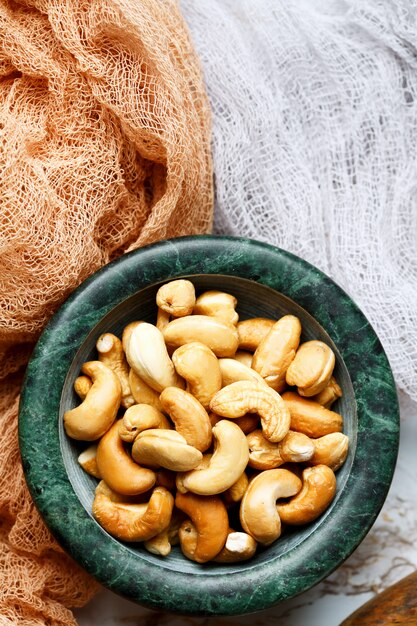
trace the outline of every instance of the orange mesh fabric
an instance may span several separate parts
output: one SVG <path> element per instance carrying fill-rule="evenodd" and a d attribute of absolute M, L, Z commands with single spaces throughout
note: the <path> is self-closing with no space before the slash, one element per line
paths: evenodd
<path fill-rule="evenodd" d="M 17 408 L 22 369 L 43 326 L 65 297 L 87 276 L 108 261 L 143 244 L 172 236 L 210 232 L 212 215 L 212 181 L 210 151 L 210 116 L 199 65 L 177 4 L 171 0 L 0 0 L 0 485 L 0 626 L 69 625 L 76 623 L 68 607 L 82 606 L 96 590 L 96 585 L 56 544 L 35 511 L 26 487 L 19 458 L 17 436 Z"/>

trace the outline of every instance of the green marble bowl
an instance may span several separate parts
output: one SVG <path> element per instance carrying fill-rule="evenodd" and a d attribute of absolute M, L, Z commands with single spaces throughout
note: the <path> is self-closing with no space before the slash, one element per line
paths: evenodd
<path fill-rule="evenodd" d="M 328 575 L 348 557 L 368 532 L 385 499 L 394 470 L 398 446 L 399 418 L 395 386 L 387 358 L 375 333 L 365 317 L 344 291 L 316 268 L 283 250 L 255 241 L 226 237 L 201 236 L 176 239 L 149 246 L 126 255 L 98 271 L 77 289 L 54 316 L 39 341 L 27 370 L 20 408 L 19 430 L 21 454 L 27 482 L 33 498 L 47 525 L 60 543 L 79 564 L 106 586 L 125 597 L 152 608 L 204 615 L 248 613 L 263 609 L 305 591 Z M 315 523 L 292 530 L 248 562 L 227 565 L 213 564 L 200 565 L 185 559 L 177 548 L 166 558 L 153 556 L 140 545 L 121 543 L 107 534 L 90 516 L 95 480 L 83 472 L 77 463 L 77 456 L 84 445 L 66 438 L 62 424 L 63 412 L 77 403 L 72 386 L 83 362 L 95 357 L 94 344 L 103 331 L 119 333 L 128 322 L 139 318 L 155 322 L 155 295 L 160 283 L 179 277 L 190 277 L 199 291 L 211 288 L 227 290 L 238 298 L 240 319 L 257 316 L 276 318 L 290 312 L 301 318 L 304 339 L 319 338 L 331 344 L 337 356 L 336 375 L 345 393 L 335 409 L 344 415 L 346 433 L 350 436 L 350 450 L 346 463 L 339 471 L 337 496 L 330 507 Z"/>

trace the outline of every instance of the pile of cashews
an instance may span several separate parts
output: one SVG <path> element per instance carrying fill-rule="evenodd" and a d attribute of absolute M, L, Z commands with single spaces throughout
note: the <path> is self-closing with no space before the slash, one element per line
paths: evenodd
<path fill-rule="evenodd" d="M 125 542 L 143 542 L 147 551 L 166 557 L 178 542 L 185 556 L 196 562 L 236 562 L 251 558 L 259 546 L 269 546 L 281 536 L 282 524 L 298 526 L 312 522 L 328 507 L 337 492 L 335 472 L 344 463 L 348 450 L 348 437 L 342 433 L 343 417 L 329 408 L 343 393 L 332 375 L 336 358 L 329 346 L 317 339 L 300 344 L 301 324 L 297 317 L 288 314 L 277 320 L 254 318 L 239 322 L 236 297 L 220 291 L 207 291 L 196 297 L 194 286 L 189 280 L 174 280 L 162 286 L 156 294 L 157 314 L 156 325 L 136 320 L 125 327 L 121 340 L 110 332 L 100 336 L 96 344 L 98 359 L 84 364 L 73 386 L 82 403 L 64 414 L 65 433 L 73 439 L 95 443 L 81 453 L 78 460 L 85 471 L 99 479 L 92 508 L 95 519 L 110 535 Z"/>

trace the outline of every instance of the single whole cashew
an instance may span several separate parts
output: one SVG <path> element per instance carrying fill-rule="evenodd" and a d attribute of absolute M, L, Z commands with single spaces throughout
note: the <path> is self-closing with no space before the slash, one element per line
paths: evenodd
<path fill-rule="evenodd" d="M 183 494 L 178 492 L 175 501 L 176 507 L 188 515 L 192 519 L 183 523 L 180 528 L 179 535 L 182 550 L 187 557 L 199 563 L 203 563 L 213 559 L 221 550 L 226 542 L 229 529 L 229 522 L 226 508 L 219 496 L 202 497 L 191 493 Z"/>
<path fill-rule="evenodd" d="M 334 432 L 342 432 L 343 420 L 342 416 L 323 407 L 314 401 L 303 398 L 294 392 L 285 392 L 282 397 L 289 410 L 291 417 L 291 429 L 305 434 L 310 437 L 315 438 Z"/>
<path fill-rule="evenodd" d="M 314 454 L 308 464 L 315 465 L 327 465 L 334 471 L 338 470 L 343 464 L 347 456 L 349 444 L 349 439 L 345 434 L 338 432 L 334 432 L 323 436 L 314 440 L 315 449 Z"/>
<path fill-rule="evenodd" d="M 199 401 L 189 393 L 181 389 L 174 387 L 168 387 L 160 394 L 160 400 L 163 411 L 167 413 L 175 424 L 175 428 L 185 439 L 187 443 L 203 453 L 210 446 L 212 438 L 212 431 L 209 417 L 206 411 Z"/>
<path fill-rule="evenodd" d="M 159 411 L 163 411 L 161 405 L 159 398 L 159 393 L 153 389 L 135 373 L 133 369 L 130 369 L 129 376 L 129 382 L 132 394 L 137 404 L 147 404 Z"/>
<path fill-rule="evenodd" d="M 335 401 L 343 395 L 342 390 L 333 376 L 331 376 L 330 380 L 326 387 L 319 393 L 310 398 L 314 401 L 329 409 Z"/>
<path fill-rule="evenodd" d="M 211 399 L 215 393 L 221 389 L 222 383 L 222 376 L 220 371 L 219 362 L 217 358 L 210 348 L 201 342 L 193 342 L 185 344 L 176 350 L 171 357 L 176 370 L 179 375 L 187 381 L 187 389 L 207 410 Z"/>
<path fill-rule="evenodd" d="M 277 321 L 265 318 L 253 318 L 239 322 L 237 326 L 239 341 L 239 350 L 247 350 L 254 353 L 260 343 L 269 332 L 276 322 Z"/>
<path fill-rule="evenodd" d="M 238 381 L 247 380 L 258 382 L 262 385 L 266 385 L 264 379 L 254 370 L 235 359 L 229 358 L 222 358 L 218 360 L 221 373 L 222 385 L 224 387 Z"/>
<path fill-rule="evenodd" d="M 159 308 L 171 315 L 175 317 L 181 317 L 190 315 L 193 311 L 194 306 L 196 302 L 194 284 L 188 280 L 180 279 L 178 280 L 171 281 L 160 287 L 156 296 L 156 303 Z"/>
<path fill-rule="evenodd" d="M 236 482 L 223 493 L 224 502 L 226 503 L 226 506 L 231 506 L 236 503 L 241 501 L 248 486 L 249 482 L 248 478 L 245 472 L 243 472 Z"/>
<path fill-rule="evenodd" d="M 252 558 L 256 551 L 257 543 L 251 535 L 243 532 L 236 532 L 232 530 L 229 533 L 224 547 L 214 559 L 215 562 L 226 563 L 240 562 Z"/>
<path fill-rule="evenodd" d="M 166 343 L 173 348 L 177 348 L 187 343 L 198 341 L 208 346 L 214 353 L 218 357 L 226 357 L 235 355 L 238 345 L 238 336 L 236 328 L 233 325 L 226 323 L 219 319 L 205 315 L 192 315 L 186 317 L 175 319 L 168 324 L 163 333 Z"/>
<path fill-rule="evenodd" d="M 99 361 L 92 361 L 83 364 L 81 371 L 93 380 L 93 385 L 80 405 L 64 413 L 64 425 L 67 435 L 72 438 L 78 440 L 92 441 L 101 437 L 110 427 L 115 420 L 121 399 L 121 387 L 119 379 L 112 370 Z"/>
<path fill-rule="evenodd" d="M 301 332 L 301 324 L 298 318 L 292 315 L 286 315 L 276 322 L 267 335 L 262 340 L 255 352 L 252 363 L 252 368 L 262 376 L 269 386 L 278 391 L 282 391 L 285 387 L 285 378 L 287 370 L 294 358 L 299 344 Z"/>
<path fill-rule="evenodd" d="M 169 525 L 174 503 L 174 499 L 171 493 L 162 487 L 155 487 L 147 504 L 137 504 L 114 502 L 111 497 L 100 489 L 101 482 L 97 488 L 92 509 L 93 515 L 100 525 L 113 536 L 123 541 L 132 542 L 145 541 L 160 533 Z"/>
<path fill-rule="evenodd" d="M 278 514 L 283 522 L 292 525 L 300 525 L 312 522 L 322 514 L 332 501 L 336 493 L 336 479 L 333 471 L 327 465 L 317 465 L 303 470 L 303 485 L 301 491 L 287 503 L 277 505 Z"/>
<path fill-rule="evenodd" d="M 216 317 L 230 324 L 236 325 L 238 323 L 239 317 L 235 310 L 237 303 L 237 299 L 230 294 L 224 292 L 212 290 L 213 291 L 206 291 L 197 298 L 194 309 L 194 314 L 205 315 Z"/>
<path fill-rule="evenodd" d="M 223 417 L 234 418 L 240 417 L 249 412 L 257 412 L 261 419 L 262 429 L 265 437 L 273 442 L 277 442 L 284 438 L 290 427 L 290 413 L 286 404 L 278 393 L 273 390 L 254 381 L 237 381 L 220 390 L 211 400 L 210 407 L 213 412 Z"/>
<path fill-rule="evenodd" d="M 238 426 L 229 420 L 221 420 L 213 429 L 213 436 L 215 440 L 215 448 L 208 467 L 203 469 L 196 469 L 177 476 L 177 488 L 181 491 L 189 491 L 201 495 L 213 495 L 221 493 L 233 485 L 240 477 L 248 463 L 249 455 L 248 445 L 244 434 Z"/>
<path fill-rule="evenodd" d="M 140 433 L 135 440 L 132 449 L 132 456 L 137 462 L 150 467 L 163 467 L 170 470 L 182 472 L 196 468 L 201 461 L 203 456 L 201 452 L 192 446 L 188 445 L 184 437 L 179 433 L 173 430 L 150 429 Z"/>
<path fill-rule="evenodd" d="M 100 361 L 112 369 L 119 379 L 122 390 L 122 394 L 121 405 L 126 408 L 132 406 L 135 402 L 131 392 L 128 377 L 129 369 L 123 349 L 122 342 L 118 337 L 110 333 L 105 333 L 100 336 L 96 343 L 96 347 Z"/>
<path fill-rule="evenodd" d="M 300 346 L 293 360 L 289 366 L 286 375 L 286 381 L 289 385 L 298 387 L 298 394 L 309 397 L 320 393 L 328 384 L 335 365 L 335 355 L 329 346 L 323 342 L 317 340 L 313 340 L 304 343 Z"/>
<path fill-rule="evenodd" d="M 156 391 L 160 392 L 167 387 L 174 386 L 183 387 L 184 383 L 176 372 L 173 364 L 168 354 L 163 335 L 154 325 L 144 322 L 136 327 L 132 332 L 128 346 L 127 353 L 127 359 L 130 365 L 137 375 Z"/>
<path fill-rule="evenodd" d="M 251 368 L 252 361 L 253 359 L 253 355 L 251 352 L 243 350 L 239 350 L 234 354 L 234 359 L 242 363 L 248 367 Z"/>
<path fill-rule="evenodd" d="M 119 434 L 120 438 L 127 442 L 133 442 L 137 435 L 141 432 L 148 429 L 155 429 L 159 428 L 164 429 L 171 429 L 171 424 L 162 412 L 147 404 L 136 404 L 127 409 L 122 419 L 119 423 Z"/>
<path fill-rule="evenodd" d="M 240 519 L 243 529 L 262 545 L 269 545 L 281 535 L 281 521 L 277 511 L 276 500 L 293 496 L 299 492 L 302 486 L 300 479 L 293 473 L 284 469 L 272 469 L 261 472 L 250 482 L 241 503 L 240 510 Z"/>
<path fill-rule="evenodd" d="M 122 333 L 122 346 L 125 354 L 127 354 L 128 347 L 133 330 L 142 323 L 144 322 L 140 320 L 135 320 L 137 321 L 130 322 L 124 329 Z"/>
<path fill-rule="evenodd" d="M 119 422 L 115 422 L 108 432 L 103 436 L 98 444 L 96 460 L 99 471 L 101 476 L 110 488 L 120 494 L 127 495 L 134 495 L 142 493 L 152 488 L 155 483 L 156 479 L 155 473 L 150 469 L 141 467 L 136 463 L 132 459 L 124 447 L 123 442 L 119 436 Z"/>
<path fill-rule="evenodd" d="M 81 400 L 83 401 L 87 395 L 91 388 L 93 384 L 92 380 L 86 376 L 78 376 L 74 383 L 74 390 Z"/>
<path fill-rule="evenodd" d="M 315 448 L 314 442 L 308 437 L 301 433 L 289 431 L 285 437 L 278 443 L 272 443 L 265 438 L 261 430 L 256 430 L 247 435 L 247 439 L 250 452 L 249 459 L 249 466 L 262 470 L 273 469 L 287 462 L 304 462 L 310 460 L 314 454 Z"/>
<path fill-rule="evenodd" d="M 92 444 L 86 449 L 78 456 L 78 462 L 85 471 L 89 474 L 99 479 L 102 478 L 98 469 L 96 461 L 97 448 L 97 444 Z"/>

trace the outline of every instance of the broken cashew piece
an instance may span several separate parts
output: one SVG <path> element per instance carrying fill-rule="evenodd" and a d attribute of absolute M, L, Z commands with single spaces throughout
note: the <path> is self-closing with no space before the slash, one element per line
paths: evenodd
<path fill-rule="evenodd" d="M 163 411 L 167 413 L 175 425 L 176 430 L 184 437 L 187 443 L 203 453 L 210 446 L 212 439 L 212 430 L 210 420 L 206 411 L 199 401 L 189 393 L 181 389 L 174 387 L 168 387 L 160 394 L 160 400 Z"/>
<path fill-rule="evenodd" d="M 177 476 L 177 489 L 182 492 L 189 491 L 201 495 L 213 495 L 221 493 L 233 485 L 241 476 L 248 462 L 249 456 L 248 446 L 245 435 L 237 425 L 227 420 L 221 420 L 213 429 L 213 436 L 215 440 L 215 448 L 208 467 L 203 469 L 196 469 Z"/>
<path fill-rule="evenodd" d="M 230 418 L 241 417 L 249 412 L 257 412 L 260 417 L 264 436 L 270 441 L 277 442 L 284 438 L 289 431 L 291 419 L 289 409 L 278 393 L 271 389 L 254 381 L 238 381 L 223 388 L 214 396 L 210 404 L 211 410 L 218 415 Z"/>
<path fill-rule="evenodd" d="M 133 504 L 113 501 L 109 495 L 100 488 L 101 482 L 97 487 L 92 509 L 93 515 L 100 525 L 113 536 L 123 541 L 132 542 L 145 541 L 160 533 L 169 525 L 174 503 L 174 499 L 171 493 L 162 487 L 156 487 L 153 491 L 148 503 L 142 504 Z"/>
<path fill-rule="evenodd" d="M 129 372 L 129 367 L 126 359 L 121 340 L 116 336 L 111 333 L 104 333 L 97 339 L 96 346 L 99 360 L 113 370 L 118 377 L 121 384 L 122 394 L 121 405 L 126 408 L 132 406 L 135 402 L 131 392 L 128 376 Z"/>
<path fill-rule="evenodd" d="M 96 461 L 97 448 L 97 444 L 93 444 L 86 449 L 78 456 L 78 462 L 85 471 L 96 478 L 100 479 L 102 478 L 98 469 Z"/>
<path fill-rule="evenodd" d="M 211 399 L 215 393 L 221 389 L 222 385 L 222 377 L 218 359 L 209 347 L 200 342 L 192 342 L 186 344 L 175 350 L 172 356 L 172 361 L 178 374 L 187 381 L 187 391 L 190 393 L 207 409 Z"/>
<path fill-rule="evenodd" d="M 175 506 L 189 516 L 191 520 L 186 520 L 180 527 L 179 534 L 181 549 L 187 557 L 199 563 L 203 563 L 213 559 L 221 550 L 226 542 L 229 529 L 229 522 L 226 508 L 220 497 L 216 496 L 203 497 L 192 493 L 183 494 L 178 492 L 175 501 Z"/>
<path fill-rule="evenodd" d="M 318 394 L 311 397 L 311 401 L 312 400 L 323 406 L 328 409 L 330 408 L 335 401 L 343 395 L 342 390 L 333 376 L 331 376 L 330 380 L 326 387 Z"/>
<path fill-rule="evenodd" d="M 156 303 L 159 308 L 169 314 L 177 318 L 190 315 L 193 311 L 194 306 L 196 302 L 195 293 L 195 289 L 193 283 L 188 280 L 181 279 L 177 280 L 171 281 L 160 287 L 156 296 Z"/>
<path fill-rule="evenodd" d="M 112 370 L 99 361 L 91 361 L 83 364 L 81 371 L 93 380 L 93 384 L 82 403 L 76 407 L 64 413 L 64 425 L 67 435 L 75 440 L 93 441 L 99 438 L 110 428 L 116 417 L 121 401 L 121 387 L 119 379 Z"/>
<path fill-rule="evenodd" d="M 129 376 L 129 382 L 132 394 L 137 404 L 147 404 L 159 411 L 163 411 L 161 405 L 159 398 L 159 393 L 153 389 L 135 373 L 133 369 L 130 369 Z"/>
<path fill-rule="evenodd" d="M 171 424 L 162 412 L 147 404 L 135 404 L 126 411 L 122 419 L 119 423 L 119 435 L 125 442 L 133 442 L 137 435 L 143 431 L 149 429 L 171 429 Z"/>
<path fill-rule="evenodd" d="M 205 315 L 215 317 L 226 322 L 227 323 L 235 325 L 238 323 L 239 317 L 235 310 L 237 303 L 237 299 L 230 294 L 224 292 L 212 290 L 202 293 L 196 300 L 194 310 L 194 314 Z"/>
<path fill-rule="evenodd" d="M 293 473 L 285 469 L 272 469 L 261 472 L 250 482 L 240 506 L 240 519 L 243 529 L 262 545 L 269 545 L 281 535 L 281 521 L 277 511 L 276 500 L 293 496 L 299 492 L 302 486 L 301 480 Z"/>
<path fill-rule="evenodd" d="M 291 386 L 297 386 L 299 395 L 308 397 L 313 396 L 321 392 L 328 384 L 332 374 L 335 364 L 335 355 L 329 346 L 323 342 L 317 340 L 313 340 L 304 343 L 298 348 L 297 352 L 286 373 L 286 382 Z"/>
<path fill-rule="evenodd" d="M 228 386 L 234 382 L 242 381 L 246 380 L 258 382 L 262 385 L 266 385 L 264 379 L 254 370 L 235 359 L 229 358 L 222 358 L 218 360 L 221 373 L 222 387 Z"/>
<path fill-rule="evenodd" d="M 132 457 L 140 464 L 156 468 L 163 467 L 169 470 L 180 472 L 195 469 L 201 461 L 203 457 L 202 453 L 194 447 L 188 445 L 184 437 L 174 430 L 149 429 L 142 432 L 136 437 L 132 449 Z"/>
<path fill-rule="evenodd" d="M 228 535 L 224 548 L 220 552 L 214 559 L 215 562 L 224 563 L 231 563 L 244 561 L 253 557 L 256 551 L 257 543 L 251 535 L 243 532 L 236 532 L 232 530 Z"/>
<path fill-rule="evenodd" d="M 238 336 L 236 328 L 233 325 L 226 323 L 219 319 L 205 315 L 193 315 L 176 319 L 168 324 L 163 333 L 167 345 L 176 348 L 191 342 L 201 342 L 208 346 L 214 353 L 218 357 L 227 357 L 235 355 L 238 345 Z"/>
<path fill-rule="evenodd" d="M 239 322 L 237 326 L 239 341 L 239 350 L 247 350 L 251 352 L 255 352 L 260 343 L 269 332 L 276 322 L 277 321 L 265 318 L 253 318 Z"/>
<path fill-rule="evenodd" d="M 278 514 L 283 522 L 292 525 L 301 525 L 309 523 L 318 518 L 327 508 L 333 499 L 336 493 L 336 478 L 332 469 L 325 465 L 318 465 L 305 469 L 302 476 L 303 484 L 301 491 L 287 503 L 277 505 Z"/>
<path fill-rule="evenodd" d="M 124 447 L 123 442 L 119 436 L 119 422 L 115 422 L 108 432 L 103 436 L 98 444 L 96 460 L 100 475 L 110 488 L 120 494 L 125 495 L 134 495 L 142 493 L 148 490 L 154 486 L 156 479 L 155 473 L 150 469 L 141 467 L 136 463 L 132 459 Z"/>
<path fill-rule="evenodd" d="M 127 355 L 127 359 L 130 365 L 137 375 L 141 378 L 152 388 L 156 391 L 160 392 L 167 387 L 184 387 L 184 382 L 178 375 L 168 354 L 163 335 L 154 325 L 144 322 L 136 327 L 132 332 L 128 346 Z"/>
<path fill-rule="evenodd" d="M 289 410 L 291 417 L 291 429 L 303 433 L 312 438 L 317 438 L 333 432 L 342 432 L 343 420 L 342 416 L 335 412 L 329 410 L 309 399 L 304 398 L 293 392 L 286 392 L 281 396 Z"/>
<path fill-rule="evenodd" d="M 287 462 L 304 462 L 310 460 L 313 456 L 315 449 L 314 442 L 304 434 L 292 431 L 289 431 L 285 437 L 279 443 L 272 443 L 265 438 L 261 430 L 256 430 L 247 435 L 247 439 L 250 451 L 249 458 L 249 465 L 256 469 L 263 470 L 274 469 Z"/>
<path fill-rule="evenodd" d="M 92 380 L 88 376 L 81 376 L 77 377 L 74 383 L 74 391 L 79 397 L 82 401 L 85 399 L 93 384 Z"/>
<path fill-rule="evenodd" d="M 349 445 L 349 439 L 345 434 L 338 432 L 334 432 L 313 440 L 315 451 L 309 462 L 312 465 L 326 465 L 334 471 L 338 470 L 343 464 L 347 456 Z"/>

